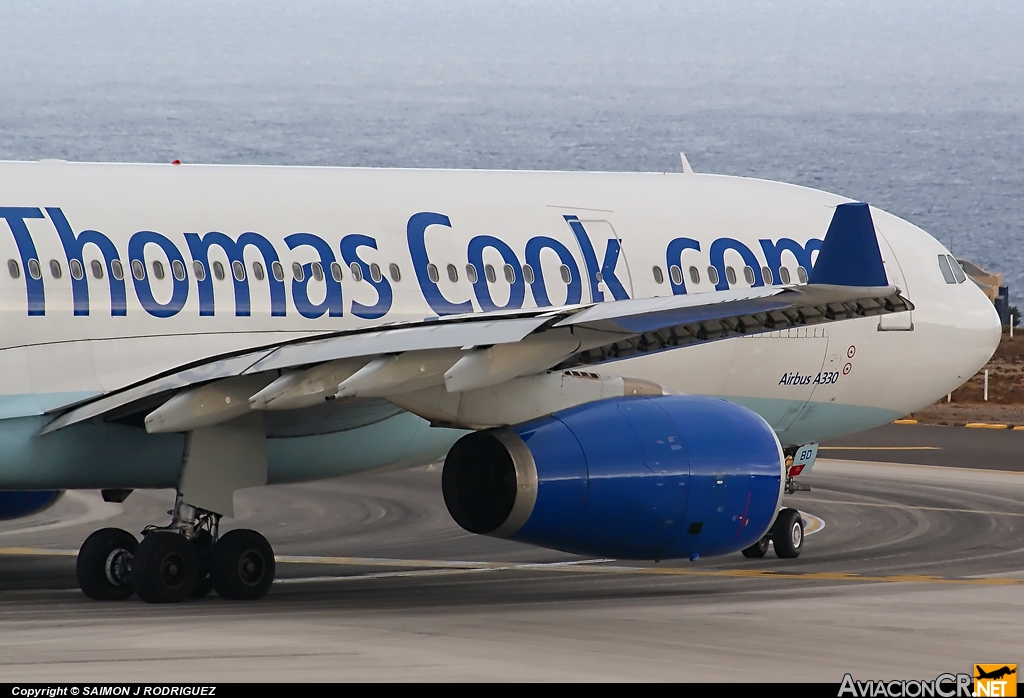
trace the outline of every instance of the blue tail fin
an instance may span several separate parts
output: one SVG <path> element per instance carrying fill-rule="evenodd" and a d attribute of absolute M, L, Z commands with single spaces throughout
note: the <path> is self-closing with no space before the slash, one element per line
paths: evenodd
<path fill-rule="evenodd" d="M 845 203 L 837 207 L 809 277 L 809 283 L 814 284 L 869 287 L 887 287 L 888 282 L 868 204 L 864 203 Z"/>

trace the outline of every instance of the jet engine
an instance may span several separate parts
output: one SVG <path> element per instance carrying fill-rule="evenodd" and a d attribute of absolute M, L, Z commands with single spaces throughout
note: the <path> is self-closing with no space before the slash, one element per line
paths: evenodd
<path fill-rule="evenodd" d="M 652 560 L 719 555 L 742 550 L 760 539 L 769 529 L 779 507 L 785 481 L 783 451 L 772 428 L 755 412 L 724 400 L 700 396 L 621 397 L 587 404 L 513 427 L 474 432 L 457 441 L 445 460 L 442 476 L 443 496 L 454 521 L 468 531 L 591 556 Z"/>
<path fill-rule="evenodd" d="M 12 490 L 0 490 L 0 520 L 10 520 L 29 516 L 46 510 L 58 501 L 63 494 L 63 490 L 26 491 Z"/>

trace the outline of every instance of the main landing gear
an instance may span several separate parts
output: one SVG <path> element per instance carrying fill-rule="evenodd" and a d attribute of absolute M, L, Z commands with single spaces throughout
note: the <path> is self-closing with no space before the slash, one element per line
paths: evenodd
<path fill-rule="evenodd" d="M 95 600 L 125 600 L 135 593 L 145 601 L 153 603 L 177 603 L 192 597 L 202 597 L 214 590 L 225 600 L 255 600 L 265 595 L 273 582 L 275 571 L 274 552 L 268 541 L 256 531 L 241 529 L 218 535 L 220 515 L 185 504 L 179 493 L 169 526 L 145 528 L 141 542 L 125 530 L 111 528 L 101 529 L 88 537 L 79 551 L 76 566 L 76 575 L 82 592 Z"/>
<path fill-rule="evenodd" d="M 770 542 L 774 545 L 776 555 L 783 559 L 790 559 L 798 557 L 802 551 L 804 539 L 804 523 L 799 511 L 789 508 L 784 508 L 779 512 L 774 523 L 768 533 L 757 542 L 742 551 L 743 555 L 748 558 L 763 558 L 767 552 Z"/>

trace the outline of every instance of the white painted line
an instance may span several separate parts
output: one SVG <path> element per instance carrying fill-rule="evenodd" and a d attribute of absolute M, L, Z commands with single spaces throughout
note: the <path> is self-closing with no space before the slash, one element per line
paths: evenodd
<path fill-rule="evenodd" d="M 804 535 L 807 536 L 812 535 L 819 532 L 825 528 L 825 521 L 821 518 L 800 510 L 801 517 L 804 523 Z"/>
<path fill-rule="evenodd" d="M 484 567 L 475 569 L 457 568 L 443 568 L 419 570 L 410 570 L 350 575 L 324 576 L 289 578 L 276 578 L 273 584 L 294 584 L 368 580 L 413 577 L 435 577 L 461 574 L 497 571 L 504 568 L 495 568 Z"/>

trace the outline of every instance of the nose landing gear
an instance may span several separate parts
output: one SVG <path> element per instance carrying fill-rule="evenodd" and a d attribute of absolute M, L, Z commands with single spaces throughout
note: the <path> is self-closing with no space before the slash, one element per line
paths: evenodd
<path fill-rule="evenodd" d="M 785 508 L 779 512 L 774 523 L 768 533 L 751 546 L 742 550 L 742 554 L 748 558 L 763 558 L 767 552 L 770 541 L 774 546 L 776 555 L 783 559 L 790 559 L 798 557 L 802 551 L 804 539 L 804 523 L 799 511 L 795 509 Z"/>
<path fill-rule="evenodd" d="M 780 558 L 789 559 L 798 557 L 802 551 L 804 539 L 804 523 L 799 511 L 787 508 L 780 511 L 771 530 L 771 535 L 776 554 Z"/>

